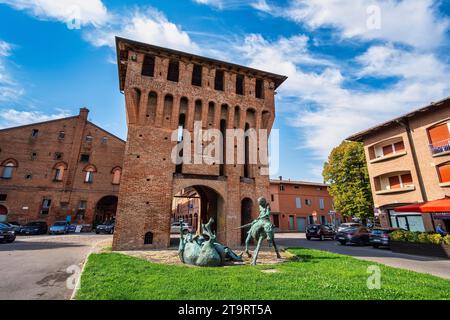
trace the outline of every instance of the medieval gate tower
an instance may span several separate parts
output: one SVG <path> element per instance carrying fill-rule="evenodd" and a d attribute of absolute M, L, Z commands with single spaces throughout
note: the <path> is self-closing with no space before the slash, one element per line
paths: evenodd
<path fill-rule="evenodd" d="M 244 144 L 245 162 L 229 161 L 207 164 L 177 164 L 172 161 L 172 153 L 178 142 L 173 139 L 173 133 L 185 129 L 194 136 L 194 123 L 201 123 L 201 130 L 216 129 L 225 134 L 226 129 L 266 129 L 270 132 L 275 116 L 274 96 L 276 89 L 285 81 L 286 77 L 246 67 L 116 37 L 120 89 L 125 95 L 128 132 L 119 197 L 113 246 L 114 250 L 162 248 L 170 246 L 170 229 L 172 213 L 172 202 L 175 196 L 185 193 L 195 193 L 200 200 L 199 221 L 206 222 L 209 217 L 215 217 L 218 240 L 230 246 L 240 245 L 242 233 L 237 228 L 258 215 L 257 197 L 262 196 L 269 197 L 269 176 L 261 173 L 261 163 L 249 162 L 247 137 L 244 141 L 234 140 L 234 147 L 239 148 L 238 144 Z M 229 157 L 228 152 L 223 158 Z"/>

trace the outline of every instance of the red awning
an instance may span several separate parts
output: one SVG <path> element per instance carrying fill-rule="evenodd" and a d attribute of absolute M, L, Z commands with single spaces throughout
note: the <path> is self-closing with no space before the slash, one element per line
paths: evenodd
<path fill-rule="evenodd" d="M 446 198 L 438 200 L 420 203 L 409 205 L 399 207 L 394 209 L 397 212 L 419 212 L 423 213 L 438 212 L 450 212 L 450 198 L 446 196 Z"/>

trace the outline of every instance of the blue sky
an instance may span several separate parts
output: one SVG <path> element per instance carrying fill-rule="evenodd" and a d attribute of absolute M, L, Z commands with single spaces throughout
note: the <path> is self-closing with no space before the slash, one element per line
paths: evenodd
<path fill-rule="evenodd" d="M 0 0 L 0 127 L 7 127 L 76 114 L 81 106 L 89 107 L 92 121 L 122 138 L 126 138 L 124 99 L 119 92 L 114 47 L 114 36 L 118 35 L 141 41 L 247 65 L 289 76 L 285 84 L 278 90 L 275 128 L 280 129 L 280 171 L 275 175 L 293 179 L 321 181 L 321 169 L 331 149 L 351 134 L 434 101 L 450 96 L 449 24 L 450 8 L 448 1 L 420 0 L 309 0 L 227 0 L 167 0 L 161 1 L 69 0 Z"/>

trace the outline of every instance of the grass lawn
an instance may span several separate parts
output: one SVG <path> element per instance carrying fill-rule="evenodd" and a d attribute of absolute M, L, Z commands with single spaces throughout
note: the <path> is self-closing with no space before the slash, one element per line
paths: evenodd
<path fill-rule="evenodd" d="M 179 300 L 190 299 L 234 300 L 247 299 L 375 299 L 450 299 L 450 281 L 429 275 L 413 272 L 355 259 L 347 256 L 315 250 L 298 248 L 288 250 L 304 260 L 273 265 L 220 267 L 216 268 L 205 268 L 151 263 L 147 261 L 117 253 L 108 253 L 94 254 L 90 256 L 81 279 L 81 287 L 76 296 L 77 299 L 131 299 L 135 300 L 154 299 L 175 299 Z M 366 269 L 371 265 L 378 265 L 381 270 L 381 289 L 369 290 L 366 283 L 369 276 Z M 261 270 L 278 269 L 277 273 L 266 273 Z"/>

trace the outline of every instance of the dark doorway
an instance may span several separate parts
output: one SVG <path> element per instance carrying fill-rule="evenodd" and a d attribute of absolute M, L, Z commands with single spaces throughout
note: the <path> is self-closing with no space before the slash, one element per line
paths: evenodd
<path fill-rule="evenodd" d="M 445 228 L 448 234 L 449 232 L 450 234 L 450 219 L 445 219 L 447 220 L 443 220 L 445 227 Z"/>
<path fill-rule="evenodd" d="M 105 196 L 98 201 L 95 210 L 94 223 L 93 221 L 94 227 L 99 224 L 104 223 L 111 222 L 115 221 L 115 217 L 116 213 L 118 200 L 117 196 Z"/>
<path fill-rule="evenodd" d="M 241 205 L 241 226 L 248 224 L 252 222 L 252 210 L 253 202 L 250 198 L 246 198 L 242 200 Z M 250 228 L 251 227 L 241 228 L 241 244 L 244 244 L 247 236 L 247 233 Z"/>

